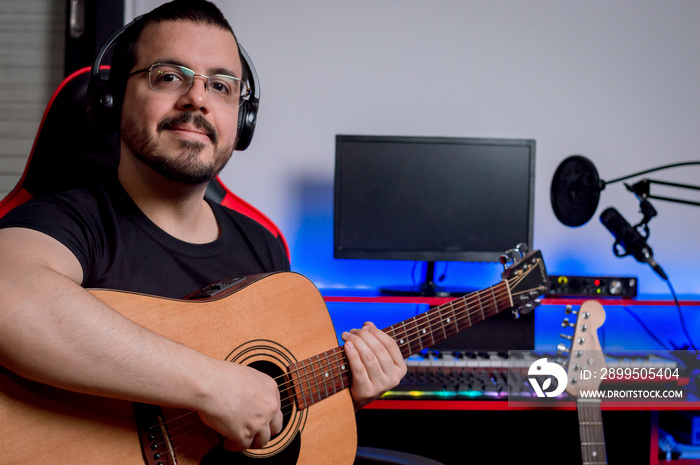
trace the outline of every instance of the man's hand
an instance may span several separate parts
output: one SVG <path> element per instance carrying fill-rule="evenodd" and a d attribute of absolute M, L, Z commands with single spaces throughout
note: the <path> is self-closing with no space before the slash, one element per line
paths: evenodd
<path fill-rule="evenodd" d="M 342 337 L 345 342 L 345 349 L 353 379 L 351 390 L 354 406 L 357 410 L 380 396 L 389 389 L 397 385 L 407 372 L 407 368 L 397 344 L 391 337 L 379 329 L 371 322 L 366 322 L 361 329 L 356 329 L 343 333 Z"/>
<path fill-rule="evenodd" d="M 213 385 L 215 389 L 211 401 L 206 405 L 206 409 L 198 412 L 202 421 L 225 438 L 224 446 L 229 450 L 240 451 L 250 448 L 263 448 L 272 437 L 281 431 L 283 423 L 280 401 L 280 393 L 276 382 L 271 377 L 252 368 L 228 362 L 222 362 L 219 379 Z"/>

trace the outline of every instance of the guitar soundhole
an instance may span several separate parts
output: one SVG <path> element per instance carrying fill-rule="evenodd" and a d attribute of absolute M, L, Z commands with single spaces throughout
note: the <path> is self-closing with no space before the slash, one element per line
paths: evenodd
<path fill-rule="evenodd" d="M 283 431 L 289 423 L 290 418 L 294 412 L 294 396 L 291 384 L 289 378 L 281 368 L 273 363 L 264 361 L 255 361 L 248 366 L 266 374 L 276 380 L 280 392 L 281 406 L 283 417 Z"/>
<path fill-rule="evenodd" d="M 283 415 L 283 427 L 280 433 L 272 438 L 266 446 L 260 449 L 250 449 L 238 454 L 231 453 L 220 447 L 215 448 L 206 457 L 220 457 L 220 461 L 206 461 L 201 463 L 210 465 L 228 463 L 234 464 L 247 463 L 284 464 L 296 463 L 301 448 L 300 441 L 308 413 L 307 409 L 299 409 L 296 404 L 296 399 L 293 385 L 285 368 L 297 362 L 294 355 L 282 345 L 270 340 L 251 340 L 237 347 L 226 357 L 228 361 L 248 366 L 268 375 L 277 381 L 280 393 L 281 407 Z"/>
<path fill-rule="evenodd" d="M 260 453 L 252 451 L 248 451 L 241 453 L 232 452 L 225 449 L 220 445 L 209 451 L 201 461 L 201 465 L 221 465 L 225 464 L 238 465 L 252 464 L 279 465 L 296 463 L 298 458 L 301 445 L 301 438 L 297 431 L 291 430 L 292 440 L 281 438 L 285 444 L 271 453 Z M 272 362 L 264 361 L 253 361 L 249 366 L 275 379 L 279 387 L 283 417 L 283 428 L 281 434 L 289 436 L 291 431 L 286 430 L 295 413 L 293 392 L 288 378 L 282 368 Z M 272 444 L 280 435 L 277 435 L 270 439 Z"/>

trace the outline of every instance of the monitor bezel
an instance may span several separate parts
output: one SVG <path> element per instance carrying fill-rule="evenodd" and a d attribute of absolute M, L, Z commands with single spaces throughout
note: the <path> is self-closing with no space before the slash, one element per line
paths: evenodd
<path fill-rule="evenodd" d="M 342 175 L 339 165 L 343 144 L 348 142 L 405 143 L 438 144 L 457 144 L 480 145 L 514 146 L 527 147 L 529 151 L 528 172 L 528 219 L 526 244 L 530 250 L 533 244 L 534 203 L 535 185 L 535 154 L 536 144 L 535 139 L 502 138 L 442 137 L 406 136 L 352 135 L 340 134 L 336 136 L 336 143 L 333 221 L 334 229 L 333 257 L 341 259 L 390 260 L 433 261 L 495 262 L 506 250 L 480 251 L 456 250 L 413 250 L 409 251 L 384 249 L 349 249 L 340 244 L 340 213 L 342 208 L 340 194 Z M 516 247 L 518 243 L 511 246 Z"/>

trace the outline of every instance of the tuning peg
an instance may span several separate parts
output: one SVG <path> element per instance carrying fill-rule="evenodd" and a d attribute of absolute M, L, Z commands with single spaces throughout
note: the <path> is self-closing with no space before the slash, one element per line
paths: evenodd
<path fill-rule="evenodd" d="M 538 300 L 534 300 L 536 301 L 531 301 L 526 303 L 520 307 L 520 311 L 521 313 L 526 314 L 530 312 L 535 308 L 540 305 L 541 302 Z"/>
<path fill-rule="evenodd" d="M 568 314 L 572 314 L 576 315 L 577 313 L 578 312 L 573 310 L 571 305 L 569 304 L 568 304 L 565 309 L 565 312 L 568 316 Z"/>
<path fill-rule="evenodd" d="M 508 267 L 508 259 L 506 255 L 504 254 L 499 257 L 498 261 L 502 264 L 504 271 L 506 271 Z"/>
<path fill-rule="evenodd" d="M 562 338 L 570 341 L 573 340 L 573 336 L 571 335 L 567 335 L 562 333 L 560 336 Z"/>
<path fill-rule="evenodd" d="M 528 253 L 528 248 L 527 244 L 523 243 L 519 243 L 516 247 L 516 251 L 517 249 L 520 254 L 520 255 L 523 256 Z"/>
<path fill-rule="evenodd" d="M 557 351 L 563 353 L 568 354 L 570 353 L 570 349 L 565 345 L 562 343 L 561 343 L 557 345 Z"/>
<path fill-rule="evenodd" d="M 507 251 L 507 253 L 512 261 L 515 263 L 519 261 L 522 256 L 518 250 L 516 249 L 511 249 Z"/>
<path fill-rule="evenodd" d="M 566 318 L 562 321 L 561 326 L 565 328 L 570 327 L 574 327 L 575 325 L 575 324 L 570 322 L 568 318 Z"/>

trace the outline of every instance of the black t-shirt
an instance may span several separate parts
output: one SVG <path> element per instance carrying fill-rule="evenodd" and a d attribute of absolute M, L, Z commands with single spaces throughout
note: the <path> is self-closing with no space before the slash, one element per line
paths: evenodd
<path fill-rule="evenodd" d="M 60 241 L 77 257 L 83 269 L 84 279 L 82 285 L 87 288 L 117 289 L 167 297 L 180 298 L 222 279 L 289 269 L 289 262 L 281 244 L 266 228 L 248 217 L 213 202 L 209 202 L 220 228 L 220 236 L 215 241 L 204 244 L 193 244 L 176 239 L 155 225 L 134 203 L 118 182 L 114 181 L 88 189 L 79 189 L 35 199 L 17 207 L 0 220 L 0 228 L 22 227 L 40 231 Z"/>

